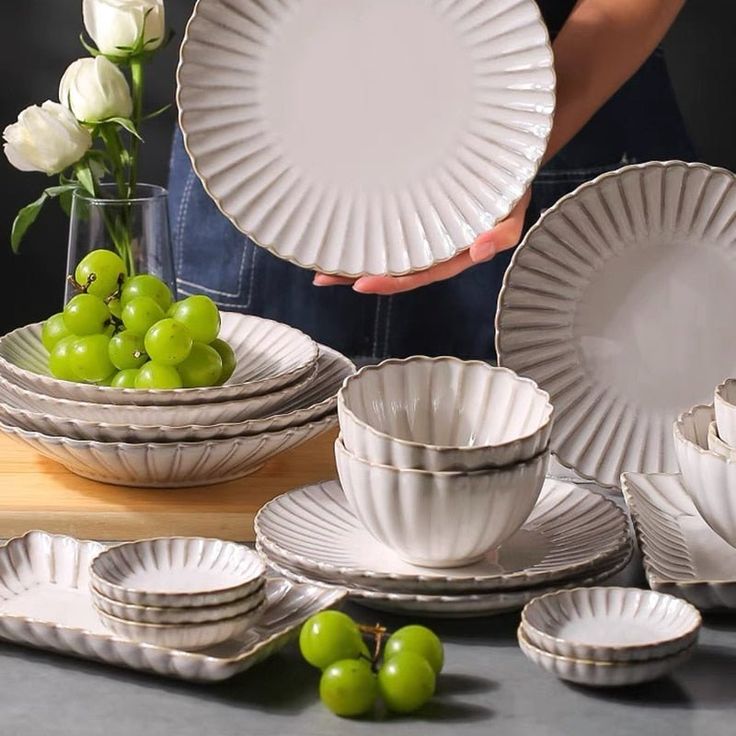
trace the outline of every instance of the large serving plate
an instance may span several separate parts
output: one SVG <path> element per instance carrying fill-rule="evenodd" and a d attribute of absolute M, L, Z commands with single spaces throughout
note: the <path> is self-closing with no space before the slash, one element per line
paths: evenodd
<path fill-rule="evenodd" d="M 301 585 L 282 579 L 268 579 L 266 587 L 266 602 L 262 615 L 255 625 L 237 638 L 196 653 L 132 641 L 111 633 L 100 621 L 91 598 L 89 579 L 89 564 L 104 548 L 101 544 L 39 532 L 31 532 L 0 547 L 0 638 L 16 643 L 180 679 L 199 681 L 216 681 L 226 679 L 255 665 L 283 646 L 306 619 L 320 610 L 336 605 L 345 596 L 343 591 L 311 585 Z"/>
<path fill-rule="evenodd" d="M 675 474 L 646 474 L 626 473 L 622 479 L 623 493 L 631 514 L 640 544 L 647 581 L 652 589 L 684 598 L 702 610 L 736 609 L 736 550 L 711 529 L 700 515 L 683 485 L 682 476 Z"/>
<path fill-rule="evenodd" d="M 531 0 L 302 0 L 264 5 L 260 0 L 199 0 L 185 34 L 178 74 L 178 102 L 185 145 L 205 189 L 233 224 L 274 254 L 306 268 L 349 275 L 409 273 L 449 259 L 508 214 L 533 179 L 546 145 L 552 122 L 555 80 L 551 47 L 537 5 Z"/>
<path fill-rule="evenodd" d="M 48 353 L 41 340 L 42 322 L 21 327 L 0 338 L 0 375 L 10 383 L 49 396 L 77 401 L 133 405 L 173 405 L 210 403 L 267 396 L 296 383 L 313 371 L 319 352 L 318 345 L 305 334 L 287 325 L 260 317 L 222 311 L 220 337 L 228 342 L 235 352 L 237 363 L 233 376 L 222 386 L 165 390 L 117 388 L 60 380 L 51 376 L 48 365 Z"/>
<path fill-rule="evenodd" d="M 727 339 L 736 307 L 736 178 L 730 172 L 700 164 L 657 162 L 626 167 L 585 184 L 550 208 L 529 232 L 507 271 L 497 314 L 497 350 L 501 364 L 530 377 L 549 393 L 556 412 L 550 447 L 562 463 L 603 485 L 617 487 L 622 472 L 674 472 L 677 468 L 671 430 L 675 417 L 689 406 L 709 400 L 716 385 L 736 371 L 736 342 Z"/>
<path fill-rule="evenodd" d="M 626 517 L 614 504 L 599 495 L 570 484 L 550 479 L 546 481 L 536 507 L 520 531 L 478 563 L 462 567 L 434 570 L 404 562 L 390 549 L 373 538 L 354 515 L 340 486 L 336 481 L 310 486 L 284 494 L 269 502 L 258 512 L 254 524 L 258 541 L 265 553 L 288 562 L 291 568 L 315 574 L 320 580 L 388 591 L 427 593 L 445 593 L 523 588 L 577 576 L 606 564 L 630 545 Z"/>

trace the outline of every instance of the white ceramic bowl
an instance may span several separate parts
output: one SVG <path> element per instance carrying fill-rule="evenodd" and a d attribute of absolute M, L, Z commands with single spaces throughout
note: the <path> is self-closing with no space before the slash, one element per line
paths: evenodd
<path fill-rule="evenodd" d="M 95 607 L 100 611 L 118 619 L 136 623 L 163 624 L 189 624 L 214 622 L 242 616 L 252 612 L 263 603 L 265 596 L 265 580 L 260 586 L 245 596 L 229 603 L 205 606 L 171 607 L 150 606 L 137 604 L 128 604 L 106 597 L 93 587 L 90 588 Z"/>
<path fill-rule="evenodd" d="M 23 442 L 45 456 L 60 463 L 76 474 L 95 480 L 118 485 L 155 488 L 171 488 L 210 485 L 240 478 L 258 470 L 265 462 L 281 452 L 298 446 L 336 426 L 337 418 L 334 413 L 323 418 L 306 424 L 259 435 L 193 442 L 151 443 L 109 443 L 77 440 L 31 432 L 0 423 L 0 432 Z"/>
<path fill-rule="evenodd" d="M 710 451 L 715 453 L 726 459 L 736 462 L 736 450 L 730 446 L 719 437 L 717 426 L 717 422 L 713 421 L 709 425 L 707 437 L 707 446 Z"/>
<path fill-rule="evenodd" d="M 392 549 L 403 559 L 416 565 L 430 567 L 448 567 L 461 566 L 481 558 L 488 550 L 501 544 L 518 530 L 532 511 L 542 488 L 548 461 L 546 453 L 524 463 L 504 468 L 469 472 L 434 472 L 402 469 L 370 463 L 348 452 L 339 437 L 335 444 L 338 474 L 345 494 L 354 512 L 372 535 Z"/>
<path fill-rule="evenodd" d="M 92 586 L 106 597 L 122 603 L 163 607 L 183 607 L 221 605 L 245 597 L 264 585 L 265 566 L 258 553 L 241 544 L 215 539 L 196 537 L 163 537 L 124 543 L 111 547 L 99 554 L 91 563 L 90 578 Z"/>
<path fill-rule="evenodd" d="M 302 392 L 278 409 L 279 413 L 259 418 L 207 425 L 195 424 L 180 426 L 154 425 L 91 421 L 70 417 L 62 417 L 48 413 L 19 408 L 0 402 L 0 422 L 26 430 L 75 439 L 108 442 L 181 442 L 249 436 L 272 432 L 318 420 L 334 412 L 337 401 L 336 394 L 344 378 L 354 372 L 355 368 L 351 361 L 330 348 L 321 346 L 316 377 Z M 119 411 L 119 405 L 110 405 L 113 415 Z M 182 414 L 193 411 L 193 407 L 182 407 Z M 103 405 L 92 404 L 93 410 Z M 215 408 L 226 404 L 214 404 Z M 146 413 L 150 415 L 150 408 L 146 408 Z"/>
<path fill-rule="evenodd" d="M 576 659 L 627 662 L 667 657 L 686 649 L 695 643 L 702 622 L 700 614 L 694 606 L 676 597 L 638 588 L 594 587 L 564 590 L 537 597 L 527 604 L 521 614 L 522 630 L 529 643 L 551 654 Z"/>
<path fill-rule="evenodd" d="M 168 648 L 194 651 L 210 647 L 237 636 L 250 628 L 259 618 L 264 608 L 263 602 L 245 614 L 224 620 L 184 624 L 157 624 L 136 622 L 117 618 L 97 608 L 97 613 L 104 625 L 117 635 L 129 639 Z"/>
<path fill-rule="evenodd" d="M 537 456 L 548 446 L 552 425 L 552 406 L 547 393 L 539 389 L 533 381 L 519 376 L 507 369 L 494 367 L 478 361 L 464 361 L 450 357 L 428 358 L 420 356 L 401 360 L 388 360 L 376 366 L 367 366 L 346 380 L 338 396 L 338 412 L 343 439 L 347 450 L 371 462 L 402 468 L 438 471 L 464 471 L 509 465 Z"/>
<path fill-rule="evenodd" d="M 736 379 L 728 379 L 716 387 L 714 394 L 714 406 L 717 429 L 717 434 L 724 443 L 732 447 L 736 447 Z"/>
<path fill-rule="evenodd" d="M 233 375 L 224 386 L 168 390 L 121 389 L 60 380 L 51 376 L 48 367 L 48 353 L 40 340 L 42 323 L 31 324 L 17 329 L 0 338 L 0 374 L 13 383 L 36 392 L 70 400 L 116 404 L 154 405 L 208 403 L 258 396 L 270 393 L 297 381 L 314 368 L 318 357 L 318 346 L 313 340 L 300 331 L 281 323 L 251 315 L 223 312 L 220 336 L 230 344 L 237 356 L 237 365 Z"/>
<path fill-rule="evenodd" d="M 521 626 L 517 633 L 518 643 L 525 656 L 539 667 L 561 679 L 583 685 L 594 687 L 610 687 L 627 686 L 655 680 L 667 674 L 687 660 L 695 650 L 694 646 L 668 657 L 632 662 L 616 662 L 575 659 L 552 654 L 532 645 L 525 637 Z"/>
<path fill-rule="evenodd" d="M 680 415 L 674 424 L 674 434 L 675 448 L 685 487 L 694 504 L 708 525 L 729 544 L 736 547 L 736 462 L 730 460 L 708 450 L 708 429 L 715 416 L 713 405 L 699 405 Z"/>

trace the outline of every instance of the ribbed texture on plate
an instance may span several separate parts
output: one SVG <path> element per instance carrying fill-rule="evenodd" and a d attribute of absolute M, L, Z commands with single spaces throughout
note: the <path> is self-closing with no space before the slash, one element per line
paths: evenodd
<path fill-rule="evenodd" d="M 721 378 L 736 371 L 736 357 L 713 324 L 719 314 L 726 321 L 733 305 L 733 246 L 736 241 L 736 181 L 732 173 L 700 164 L 656 163 L 629 166 L 585 184 L 546 211 L 516 251 L 499 299 L 496 343 L 500 363 L 532 378 L 549 393 L 556 412 L 550 447 L 561 463 L 606 486 L 618 486 L 621 471 L 672 472 L 677 468 L 670 427 L 681 408 L 706 399 Z M 708 289 L 716 289 L 717 299 L 708 299 Z M 693 270 L 705 269 L 693 282 Z"/>
<path fill-rule="evenodd" d="M 338 396 L 338 412 L 345 445 L 353 453 L 372 462 L 398 467 L 441 471 L 468 470 L 509 465 L 535 457 L 547 447 L 552 427 L 552 406 L 547 393 L 539 389 L 535 383 L 506 369 L 493 367 L 478 361 L 464 361 L 448 357 L 435 358 L 413 357 L 405 360 L 388 360 L 376 366 L 366 366 L 346 381 Z"/>
<path fill-rule="evenodd" d="M 736 609 L 736 551 L 712 530 L 699 515 L 683 485 L 681 475 L 659 475 L 625 474 L 623 478 L 623 491 L 638 536 L 648 583 L 654 590 L 673 594 L 688 600 L 702 610 Z"/>
<path fill-rule="evenodd" d="M 268 579 L 266 587 L 266 606 L 257 623 L 238 639 L 203 653 L 192 653 L 146 645 L 112 636 L 99 621 L 90 598 L 88 574 L 90 562 L 103 549 L 100 544 L 38 532 L 31 532 L 0 547 L 0 638 L 16 643 L 179 679 L 198 681 L 216 681 L 226 679 L 255 665 L 283 646 L 307 618 L 320 610 L 337 604 L 345 595 L 344 591 L 328 589 L 320 586 L 295 584 L 284 579 Z M 7 613 L 10 609 L 24 613 Z M 39 591 L 49 595 L 36 596 Z"/>
<path fill-rule="evenodd" d="M 105 443 L 48 436 L 0 424 L 0 432 L 20 440 L 45 456 L 62 464 L 72 472 L 91 479 L 118 485 L 164 488 L 209 485 L 239 478 L 255 471 L 265 462 L 279 453 L 297 446 L 323 433 L 337 424 L 336 416 L 330 415 L 323 419 L 300 426 L 255 436 L 198 442 L 162 443 Z"/>
<path fill-rule="evenodd" d="M 528 603 L 522 613 L 522 625 L 524 633 L 531 644 L 551 654 L 580 659 L 627 662 L 670 656 L 690 647 L 696 641 L 702 619 L 696 608 L 678 598 L 660 593 L 633 588 L 603 587 L 573 589 L 545 595 Z"/>
<path fill-rule="evenodd" d="M 523 534 L 517 544 L 513 537 L 486 561 L 470 567 L 441 571 L 419 568 L 391 559 L 386 561 L 376 548 L 380 546 L 365 530 L 351 509 L 339 484 L 333 481 L 292 491 L 269 502 L 258 512 L 254 524 L 258 542 L 267 554 L 274 553 L 294 566 L 335 584 L 352 583 L 384 590 L 432 592 L 466 591 L 470 589 L 493 590 L 518 588 L 578 575 L 589 569 L 603 567 L 630 545 L 627 522 L 623 513 L 612 503 L 598 494 L 556 480 L 546 480 L 537 503 L 521 530 L 536 537 L 532 545 L 538 544 L 541 548 L 538 559 L 530 557 L 526 548 L 528 537 Z"/>
<path fill-rule="evenodd" d="M 392 549 L 402 558 L 414 564 L 437 567 L 458 566 L 477 559 L 491 548 L 497 546 L 514 534 L 528 517 L 541 491 L 549 457 L 545 454 L 526 463 L 509 468 L 467 473 L 429 473 L 369 464 L 348 453 L 338 438 L 335 445 L 338 474 L 347 499 L 355 513 L 372 535 Z"/>
<path fill-rule="evenodd" d="M 458 0 L 404 0 L 400 3 L 352 0 L 328 3 L 311 0 L 265 6 L 256 0 L 199 0 L 185 36 L 178 73 L 178 104 L 185 145 L 207 192 L 233 224 L 274 254 L 311 270 L 348 274 L 406 273 L 449 259 L 509 212 L 535 175 L 551 127 L 555 84 L 551 48 L 537 6 L 529 0 Z M 431 104 L 440 76 L 446 77 L 447 94 L 458 97 L 422 119 L 419 131 L 405 118 L 416 115 L 416 106 L 409 105 L 405 116 L 396 104 L 380 102 L 390 88 L 405 108 L 407 96 L 420 94 L 421 104 Z M 391 74 L 373 68 L 385 62 L 373 55 L 375 45 L 398 58 Z M 354 105 L 366 105 L 367 114 L 379 115 L 376 125 L 360 132 L 365 116 L 358 115 Z M 338 113 L 349 116 L 328 141 L 322 140 Z M 316 62 L 327 66 L 300 79 L 300 74 Z M 354 104 L 342 98 L 355 88 L 362 92 Z M 374 78 L 353 80 L 351 74 L 373 71 Z M 406 125 L 415 131 L 402 146 Z M 314 86 L 306 99 L 299 93 Z"/>
<path fill-rule="evenodd" d="M 41 341 L 42 322 L 18 328 L 0 339 L 0 375 L 22 387 L 54 397 L 80 401 L 115 404 L 157 405 L 207 403 L 241 399 L 268 394 L 297 381 L 314 368 L 319 352 L 317 344 L 302 332 L 284 324 L 252 315 L 223 312 L 220 337 L 228 342 L 235 352 L 237 363 L 234 374 L 224 386 L 168 390 L 121 389 L 60 380 L 50 375 L 48 364 L 48 354 Z"/>

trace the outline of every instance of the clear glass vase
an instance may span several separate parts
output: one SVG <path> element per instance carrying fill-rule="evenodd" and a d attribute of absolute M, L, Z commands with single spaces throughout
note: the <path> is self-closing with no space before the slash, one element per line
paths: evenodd
<path fill-rule="evenodd" d="M 99 196 L 95 197 L 86 192 L 76 191 L 73 195 L 70 218 L 67 265 L 67 274 L 73 274 L 77 264 L 88 253 L 97 249 L 107 249 L 118 253 L 125 263 L 129 276 L 142 273 L 149 273 L 158 277 L 168 284 L 176 299 L 176 283 L 167 207 L 167 190 L 156 185 L 138 184 L 135 198 L 119 199 L 115 184 L 101 184 Z M 65 293 L 65 302 L 75 294 L 75 286 L 68 281 Z"/>

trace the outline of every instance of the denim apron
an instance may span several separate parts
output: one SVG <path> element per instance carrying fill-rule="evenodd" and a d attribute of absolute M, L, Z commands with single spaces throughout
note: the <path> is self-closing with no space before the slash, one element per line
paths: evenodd
<path fill-rule="evenodd" d="M 255 314 L 293 325 L 320 341 L 360 361 L 412 355 L 453 355 L 463 358 L 494 359 L 494 319 L 498 293 L 513 250 L 497 255 L 492 261 L 472 267 L 454 278 L 410 292 L 389 296 L 359 295 L 347 287 L 313 287 L 313 273 L 281 260 L 252 243 L 221 215 L 194 174 L 178 129 L 174 137 L 169 180 L 171 222 L 179 296 L 206 293 L 223 309 Z M 671 87 L 662 52 L 658 49 L 636 74 L 553 160 L 540 170 L 534 182 L 526 222 L 527 229 L 544 210 L 585 181 L 627 163 L 669 159 L 694 160 L 694 154 Z M 552 36 L 559 30 L 574 2 L 551 0 L 539 3 Z"/>

